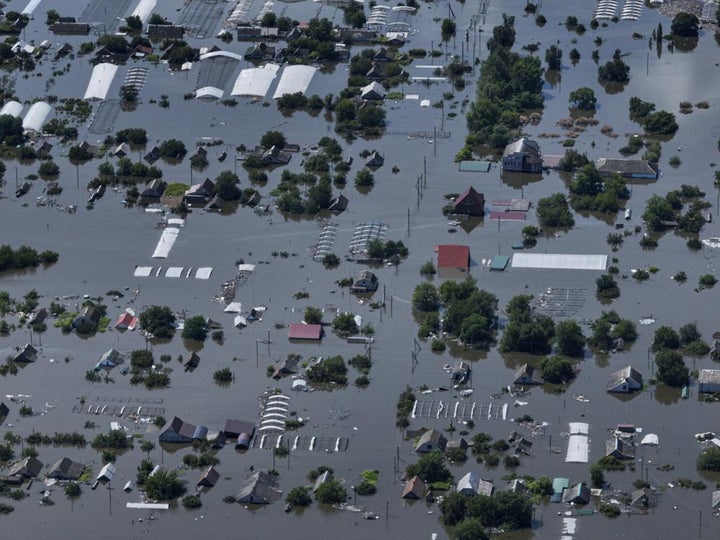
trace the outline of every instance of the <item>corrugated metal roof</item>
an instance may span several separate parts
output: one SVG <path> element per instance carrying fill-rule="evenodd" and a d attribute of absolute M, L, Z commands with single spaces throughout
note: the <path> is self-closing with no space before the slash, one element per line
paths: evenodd
<path fill-rule="evenodd" d="M 607 255 L 564 254 L 521 253 L 517 253 L 513 256 L 512 263 L 512 268 L 556 269 L 596 270 L 605 271 L 607 264 Z"/>
<path fill-rule="evenodd" d="M 291 324 L 289 327 L 289 339 L 297 339 L 320 340 L 322 335 L 322 326 L 318 324 Z"/>
<path fill-rule="evenodd" d="M 464 245 L 439 245 L 435 248 L 438 254 L 438 267 L 445 268 L 459 268 L 468 269 L 470 257 L 469 247 Z"/>

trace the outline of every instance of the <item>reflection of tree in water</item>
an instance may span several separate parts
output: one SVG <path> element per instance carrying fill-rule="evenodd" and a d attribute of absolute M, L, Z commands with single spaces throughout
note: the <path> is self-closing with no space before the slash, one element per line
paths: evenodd
<path fill-rule="evenodd" d="M 681 389 L 677 388 L 673 388 L 663 384 L 657 384 L 652 392 L 655 400 L 659 403 L 665 405 L 671 405 L 677 403 L 681 397 Z"/>

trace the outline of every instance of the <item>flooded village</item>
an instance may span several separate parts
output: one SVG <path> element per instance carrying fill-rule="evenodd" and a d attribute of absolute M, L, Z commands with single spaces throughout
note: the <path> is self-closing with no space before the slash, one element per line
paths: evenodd
<path fill-rule="evenodd" d="M 0 528 L 3 538 L 92 538 L 189 537 L 209 533 L 275 538 L 579 539 L 717 537 L 720 526 L 720 332 L 717 293 L 720 191 L 720 3 L 708 0 L 366 2 L 165 0 L 12 0 L 2 5 L 0 59 Z"/>

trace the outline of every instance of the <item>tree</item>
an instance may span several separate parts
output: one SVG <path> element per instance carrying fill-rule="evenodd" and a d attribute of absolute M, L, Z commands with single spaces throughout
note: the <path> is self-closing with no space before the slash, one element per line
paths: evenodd
<path fill-rule="evenodd" d="M 570 360 L 559 356 L 544 358 L 540 366 L 543 379 L 548 382 L 558 384 L 563 384 L 575 378 L 575 372 L 573 364 Z"/>
<path fill-rule="evenodd" d="M 679 330 L 679 334 L 680 342 L 684 345 L 686 345 L 701 339 L 701 335 L 695 323 L 689 323 L 682 326 Z"/>
<path fill-rule="evenodd" d="M 655 332 L 653 342 L 651 347 L 653 352 L 657 352 L 666 349 L 670 349 L 677 350 L 680 346 L 680 337 L 674 329 L 668 326 L 660 326 Z"/>
<path fill-rule="evenodd" d="M 309 493 L 309 488 L 304 486 L 298 486 L 293 488 L 292 488 L 286 497 L 286 502 L 292 506 L 305 507 L 311 505 L 312 499 Z"/>
<path fill-rule="evenodd" d="M 320 210 L 326 209 L 329 207 L 332 200 L 332 190 L 331 181 L 329 175 L 322 175 L 316 185 L 312 186 L 308 191 L 307 199 L 308 209 L 308 213 L 315 213 L 311 211 L 313 207 Z"/>
<path fill-rule="evenodd" d="M 60 170 L 58 165 L 54 161 L 50 160 L 48 161 L 43 161 L 40 166 L 38 170 L 38 174 L 42 177 L 53 177 L 58 175 Z"/>
<path fill-rule="evenodd" d="M 23 136 L 22 119 L 7 114 L 0 116 L 0 143 L 10 146 L 15 146 L 23 142 Z"/>
<path fill-rule="evenodd" d="M 452 538 L 455 540 L 489 540 L 489 537 L 485 531 L 480 520 L 476 518 L 469 518 L 461 521 L 454 529 Z"/>
<path fill-rule="evenodd" d="M 181 159 L 187 152 L 185 145 L 182 141 L 175 139 L 168 139 L 170 140 L 163 141 L 158 148 L 159 155 L 164 158 L 171 159 Z"/>
<path fill-rule="evenodd" d="M 665 197 L 654 194 L 648 198 L 645 210 L 642 217 L 650 231 L 660 231 L 665 227 L 664 222 L 670 222 L 675 220 L 675 213 L 672 206 Z"/>
<path fill-rule="evenodd" d="M 575 107 L 582 110 L 595 110 L 597 101 L 593 90 L 588 87 L 581 87 L 571 92 L 569 96 L 569 101 Z"/>
<path fill-rule="evenodd" d="M 338 504 L 347 501 L 347 494 L 345 489 L 338 481 L 333 479 L 320 485 L 315 492 L 316 501 L 325 504 Z"/>
<path fill-rule="evenodd" d="M 602 81 L 606 82 L 627 83 L 629 80 L 630 67 L 623 61 L 620 55 L 620 51 L 616 49 L 612 60 L 603 65 L 598 67 L 598 78 Z"/>
<path fill-rule="evenodd" d="M 76 482 L 70 482 L 65 486 L 64 491 L 65 495 L 71 498 L 76 498 L 80 496 L 82 491 L 80 485 Z"/>
<path fill-rule="evenodd" d="M 574 219 L 569 207 L 567 200 L 561 192 L 548 197 L 539 199 L 537 206 L 537 213 L 540 224 L 545 227 L 572 227 L 574 224 Z"/>
<path fill-rule="evenodd" d="M 361 108 L 357 115 L 358 121 L 362 128 L 370 128 L 384 126 L 386 114 L 383 108 L 376 106 L 367 106 L 362 108 Z"/>
<path fill-rule="evenodd" d="M 141 443 L 140 448 L 143 452 L 146 452 L 148 461 L 150 458 L 150 452 L 155 448 L 155 444 L 151 441 L 146 440 Z"/>
<path fill-rule="evenodd" d="M 125 21 L 127 28 L 132 32 L 141 32 L 143 25 L 143 23 L 140 17 L 136 15 L 131 15 L 126 18 Z"/>
<path fill-rule="evenodd" d="M 486 318 L 478 314 L 472 314 L 464 319 L 461 325 L 459 334 L 458 336 L 463 343 L 473 345 L 481 345 L 488 346 L 492 340 L 492 334 L 490 327 Z"/>
<path fill-rule="evenodd" d="M 699 31 L 699 18 L 693 14 L 685 12 L 679 12 L 673 19 L 671 26 L 671 33 L 678 36 L 685 37 L 698 37 Z"/>
<path fill-rule="evenodd" d="M 661 110 L 647 115 L 644 120 L 643 125 L 646 131 L 659 134 L 668 135 L 676 132 L 679 127 L 676 121 L 673 113 Z"/>
<path fill-rule="evenodd" d="M 242 191 L 238 186 L 240 181 L 238 176 L 230 171 L 223 171 L 215 178 L 215 183 L 217 195 L 224 200 L 229 201 L 239 200 L 242 195 Z"/>
<path fill-rule="evenodd" d="M 465 516 L 465 510 L 467 501 L 467 497 L 461 493 L 456 492 L 446 496 L 440 504 L 440 508 L 442 515 L 442 522 L 447 526 L 452 526 L 457 524 L 462 521 Z"/>
<path fill-rule="evenodd" d="M 412 299 L 413 308 L 419 311 L 428 312 L 437 311 L 440 306 L 440 298 L 436 287 L 429 283 L 422 283 L 416 286 Z"/>
<path fill-rule="evenodd" d="M 355 179 L 355 183 L 356 187 L 370 187 L 374 185 L 374 176 L 372 172 L 367 168 L 363 168 L 356 173 Z"/>
<path fill-rule="evenodd" d="M 148 477 L 144 484 L 145 493 L 149 499 L 159 501 L 175 499 L 183 495 L 186 491 L 184 483 L 178 476 L 176 471 L 169 471 L 161 469 L 153 475 Z"/>
<path fill-rule="evenodd" d="M 605 274 L 596 279 L 596 293 L 598 297 L 606 299 L 612 299 L 620 296 L 620 292 L 617 281 L 609 274 Z"/>
<path fill-rule="evenodd" d="M 275 27 L 277 23 L 277 17 L 275 13 L 271 11 L 265 13 L 261 20 L 260 25 L 263 27 Z"/>
<path fill-rule="evenodd" d="M 590 467 L 591 483 L 594 488 L 602 488 L 605 482 L 604 471 L 602 465 L 597 462 Z"/>
<path fill-rule="evenodd" d="M 207 324 L 204 317 L 202 315 L 198 315 L 185 320 L 184 326 L 182 331 L 181 338 L 186 339 L 200 341 L 204 341 L 207 336 Z"/>
<path fill-rule="evenodd" d="M 284 148 L 286 143 L 286 139 L 284 134 L 278 131 L 270 130 L 265 133 L 261 138 L 260 143 L 263 148 L 268 149 L 272 148 L 274 146 L 280 149 Z"/>
<path fill-rule="evenodd" d="M 655 355 L 655 362 L 657 366 L 657 377 L 658 381 L 662 382 L 669 386 L 680 388 L 689 384 L 689 371 L 684 361 L 682 356 L 679 352 L 672 350 L 662 350 Z"/>
<path fill-rule="evenodd" d="M 55 23 L 60 18 L 60 14 L 54 9 L 51 9 L 46 11 L 46 25 L 50 26 L 51 25 Z"/>
<path fill-rule="evenodd" d="M 530 302 L 533 296 L 527 295 L 518 295 L 510 300 L 506 308 L 508 319 L 500 344 L 500 350 L 504 352 L 526 352 L 532 354 L 545 354 L 551 351 L 550 340 L 554 337 L 555 329 L 553 320 L 549 316 L 533 314 L 531 309 Z"/>
<path fill-rule="evenodd" d="M 322 320 L 322 310 L 319 308 L 311 306 L 307 306 L 305 310 L 304 315 L 304 321 L 308 324 L 320 324 Z"/>
<path fill-rule="evenodd" d="M 422 455 L 417 463 L 408 465 L 406 472 L 408 477 L 418 476 L 427 483 L 441 482 L 445 482 L 452 478 L 452 475 L 445 465 L 445 457 L 442 451 L 436 449 L 426 454 Z"/>
<path fill-rule="evenodd" d="M 162 339 L 172 337 L 173 331 L 173 325 L 175 321 L 175 317 L 169 307 L 165 306 L 151 306 L 141 312 L 139 316 L 140 327 L 154 337 Z"/>
<path fill-rule="evenodd" d="M 720 448 L 714 446 L 710 446 L 703 451 L 698 458 L 697 465 L 698 470 L 705 471 L 720 471 Z"/>
<path fill-rule="evenodd" d="M 348 122 L 355 120 L 356 116 L 356 109 L 355 105 L 352 100 L 348 99 L 340 99 L 335 105 L 334 109 L 336 121 L 339 123 Z"/>
<path fill-rule="evenodd" d="M 580 358 L 584 356 L 584 346 L 586 339 L 579 324 L 573 320 L 560 321 L 556 325 L 556 342 L 558 353 L 565 356 Z"/>
<path fill-rule="evenodd" d="M 448 39 L 456 34 L 456 24 L 454 20 L 448 19 L 443 19 L 441 25 L 441 33 L 444 40 L 448 40 Z"/>
<path fill-rule="evenodd" d="M 555 45 L 551 45 L 545 52 L 545 60 L 548 65 L 548 69 L 553 70 L 560 70 L 562 66 L 562 50 Z"/>
<path fill-rule="evenodd" d="M 128 42 L 121 36 L 110 34 L 105 34 L 98 39 L 98 45 L 107 49 L 109 52 L 117 54 L 126 54 L 130 52 L 130 47 Z"/>

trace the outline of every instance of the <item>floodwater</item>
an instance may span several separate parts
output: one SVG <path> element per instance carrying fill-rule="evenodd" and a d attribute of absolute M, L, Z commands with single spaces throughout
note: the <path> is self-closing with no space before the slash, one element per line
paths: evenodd
<path fill-rule="evenodd" d="M 451 234 L 440 211 L 446 193 L 459 192 L 472 183 L 488 200 L 524 196 L 533 200 L 566 189 L 565 181 L 554 171 L 533 182 L 503 177 L 495 165 L 488 174 L 458 173 L 453 158 L 466 136 L 461 100 L 474 97 L 474 74 L 463 92 L 456 92 L 456 117 L 442 120 L 440 108 L 420 108 L 417 101 L 387 103 L 389 133 L 381 139 L 344 143 L 346 157 L 354 156 L 353 177 L 363 149 L 377 149 L 387 158 L 371 191 L 360 195 L 350 181 L 343 191 L 350 200 L 348 211 L 330 220 L 339 227 L 333 251 L 343 256 L 356 223 L 373 220 L 389 224 L 387 238 L 405 242 L 411 253 L 399 266 L 375 269 L 387 297 L 385 311 L 372 310 L 336 286 L 335 281 L 355 274 L 361 266 L 345 261 L 333 271 L 311 261 L 308 250 L 322 230 L 319 221 L 261 217 L 244 207 L 227 216 L 192 212 L 166 260 L 150 259 L 160 234 L 157 216 L 122 207 L 123 193 L 111 190 L 89 211 L 84 187 L 95 175 L 98 160 L 76 168 L 63 157 L 67 150 L 57 145 L 52 153 L 62 169 L 60 203 L 79 205 L 75 215 L 34 205 L 42 180 L 21 200 L 12 196 L 16 168 L 19 179 L 36 172 L 38 164 L 7 163 L 7 198 L 0 201 L 0 242 L 59 251 L 61 260 L 54 266 L 0 276 L 0 288 L 18 299 L 33 287 L 43 296 L 42 306 L 61 295 L 101 295 L 118 288 L 127 296 L 116 301 L 106 297 L 109 316 L 114 319 L 128 304 L 138 311 L 154 303 L 217 319 L 224 324 L 224 343 L 189 344 L 179 338 L 152 346 L 155 355 L 172 354 L 171 388 L 152 392 L 131 385 L 117 368 L 110 374 L 115 383 L 88 384 L 83 375 L 110 346 L 126 352 L 146 346 L 139 333 L 110 331 L 88 339 L 62 335 L 52 325 L 32 342 L 42 344 L 40 360 L 0 380 L 0 394 L 30 394 L 29 405 L 46 414 L 20 419 L 16 404 L 2 427 L 27 437 L 30 432 L 82 431 L 89 440 L 118 419 L 70 412 L 77 403 L 136 403 L 165 408 L 165 414 L 220 430 L 226 418 L 257 419 L 262 392 L 276 386 L 292 397 L 289 408 L 310 421 L 297 435 L 349 439 L 347 452 L 297 450 L 275 463 L 284 492 L 304 483 L 308 470 L 329 464 L 350 490 L 364 469 L 379 469 L 378 495 L 357 498 L 357 505 L 382 517 L 367 522 L 358 514 L 313 506 L 300 513 L 282 513 L 283 503 L 251 510 L 221 502 L 224 496 L 237 493 L 248 470 L 273 467 L 272 452 L 255 448 L 241 455 L 229 446 L 218 453 L 221 481 L 203 497 L 201 510 L 142 511 L 125 509 L 125 502 L 139 500 L 139 494 L 120 490 L 145 456 L 138 447 L 117 459 L 118 473 L 111 490 L 86 488 L 74 504 L 53 487 L 54 506 L 38 508 L 41 486 L 36 483 L 12 514 L 0 517 L 2 536 L 61 538 L 70 530 L 76 538 L 189 537 L 207 533 L 252 535 L 258 538 L 367 538 L 446 537 L 436 506 L 401 501 L 402 482 L 393 475 L 393 457 L 399 452 L 401 469 L 416 459 L 394 422 L 396 397 L 407 385 L 437 387 L 448 383 L 443 366 L 458 357 L 473 359 L 473 402 L 509 406 L 508 419 L 526 413 L 548 424 L 544 435 L 534 438 L 534 456 L 521 458 L 518 475 L 567 476 L 573 482 L 589 480 L 588 465 L 563 463 L 569 420 L 590 423 L 590 463 L 603 456 L 608 427 L 630 422 L 660 436 L 659 448 L 638 448 L 649 478 L 662 494 L 652 515 L 609 520 L 599 515 L 578 518 L 577 538 L 669 538 L 689 534 L 715 539 L 720 528 L 709 507 L 715 478 L 706 478 L 708 489 L 698 492 L 665 486 L 679 478 L 699 479 L 694 462 L 700 450 L 692 434 L 716 429 L 716 404 L 699 403 L 695 386 L 689 400 L 680 400 L 679 391 L 652 388 L 626 400 L 604 393 L 606 375 L 630 363 L 650 379 L 648 350 L 655 327 L 696 322 L 706 341 L 717 328 L 717 290 L 693 291 L 699 275 L 718 270 L 714 251 L 689 252 L 684 239 L 667 232 L 655 251 L 642 251 L 635 233 L 613 254 L 604 239 L 614 228 L 603 219 L 577 216 L 574 230 L 540 238 L 535 253 L 607 253 L 626 276 L 630 269 L 652 265 L 661 269 L 647 282 L 621 281 L 621 298 L 605 307 L 594 296 L 596 272 L 511 269 L 490 274 L 478 263 L 498 253 L 509 255 L 524 224 L 488 222 Z M 563 131 L 555 122 L 568 116 L 568 93 L 587 84 L 596 90 L 599 124 L 579 136 L 575 148 L 593 158 L 612 157 L 638 127 L 627 119 L 628 98 L 637 95 L 675 113 L 681 129 L 663 148 L 659 181 L 634 186 L 628 206 L 635 211 L 629 228 L 639 225 L 646 198 L 687 184 L 699 184 L 714 205 L 713 170 L 720 135 L 718 45 L 705 31 L 693 51 L 656 54 L 646 41 L 659 21 L 668 32 L 671 21 L 646 7 L 639 22 L 620 22 L 579 36 L 564 29 L 567 2 L 545 2 L 540 10 L 549 20 L 543 29 L 522 14 L 520 2 L 509 6 L 493 2 L 479 38 L 483 44 L 505 10 L 516 12 L 517 47 L 540 41 L 539 54 L 556 41 L 565 53 L 561 80 L 545 86 L 546 102 L 541 124 L 525 128 L 530 136 Z M 409 304 L 421 264 L 432 258 L 436 243 L 467 243 L 476 264 L 471 270 L 479 285 L 497 295 L 501 307 L 517 293 L 540 294 L 552 287 L 586 289 L 586 300 L 573 317 L 592 320 L 607 308 L 635 321 L 653 315 L 656 324 L 638 327 L 639 339 L 628 351 L 605 358 L 587 356 L 574 383 L 560 396 L 538 387 L 521 400 L 529 404 L 515 409 L 511 398 L 492 399 L 527 358 L 489 353 L 432 353 L 424 343 L 414 367 L 411 358 L 417 328 Z M 181 137 L 191 150 L 199 137 L 218 137 L 230 147 L 225 163 L 216 160 L 223 147 L 211 147 L 207 171 L 191 171 L 187 157 L 179 166 L 158 162 L 167 181 L 197 181 L 233 167 L 234 146 L 254 146 L 267 129 L 282 129 L 289 141 L 308 146 L 334 131 L 322 116 L 282 115 L 274 108 L 240 99 L 237 108 L 182 98 L 196 88 L 198 69 L 172 75 L 162 65 L 152 66 L 136 111 L 120 112 L 112 129 L 146 126 L 152 142 Z M 266 367 L 292 352 L 308 357 L 342 354 L 346 359 L 363 352 L 363 345 L 349 345 L 329 333 L 319 345 L 291 344 L 276 324 L 299 322 L 306 305 L 351 310 L 376 328 L 370 387 L 290 394 L 290 379 L 276 382 L 266 377 Z M 16 78 L 14 92 L 23 101 L 47 94 L 81 97 L 91 70 L 86 58 L 61 60 L 56 69 L 70 63 L 70 71 L 45 89 L 51 71 L 49 59 L 29 79 Z M 212 297 L 234 273 L 239 258 L 258 267 L 235 296 L 244 306 L 267 305 L 265 318 L 238 332 Z M 596 82 L 596 67 L 590 56 L 596 34 L 603 37 L 600 60 L 607 61 L 616 47 L 630 54 L 631 81 L 621 93 L 607 94 Z M 560 538 L 563 505 L 537 506 L 534 527 L 511 538 Z M 441 36 L 434 18 L 445 16 L 444 6 L 421 5 L 410 47 L 428 47 Z M 135 265 L 214 268 L 210 280 L 132 277 Z M 96 451 L 42 447 L 39 458 L 47 465 L 66 455 L 100 469 L 100 456 Z M 283 14 L 302 19 L 318 13 L 341 22 L 341 11 L 303 2 L 275 5 Z M 347 69 L 340 63 L 331 75 L 316 75 L 308 93 L 339 93 L 346 81 Z M 508 470 L 477 465 L 472 460 L 452 469 L 456 479 L 473 469 L 502 489 Z M 462 54 L 460 39 L 478 5 L 452 3 L 458 22 L 458 40 L 447 45 L 448 53 Z M 59 1 L 42 2 L 26 32 L 28 41 L 45 39 L 44 10 L 59 7 Z M 502 439 L 514 429 L 508 420 L 477 420 L 474 428 Z M 407 84 L 402 89 L 435 103 L 450 86 Z M 3 356 L 32 338 L 24 327 L 0 340 Z M 150 458 L 173 469 L 190 449 L 167 453 L 156 448 Z M 607 473 L 613 488 L 631 491 L 641 463 L 632 474 Z M 200 366 L 186 373 L 175 358 L 190 348 L 199 350 Z M 212 372 L 227 365 L 235 374 L 234 384 L 221 388 L 212 383 Z M 562 138 L 537 138 L 544 154 L 562 154 Z M 709 101 L 710 109 L 677 114 L 679 101 Z M 156 442 L 156 429 L 121 420 L 126 427 Z M 407 135 L 436 128 L 452 135 L 435 141 Z M 448 427 L 450 419 L 414 419 L 412 427 Z M 572 8 L 580 21 L 589 24 L 593 2 Z M 427 184 L 419 202 L 414 185 L 427 164 Z M 158 6 L 158 12 L 176 21 L 181 5 Z M 282 173 L 277 168 L 260 192 L 267 197 Z M 460 400 L 454 393 L 420 395 L 422 400 Z M 109 96 L 116 94 L 131 63 L 120 69 Z M 709 359 L 686 359 L 692 370 L 713 365 Z M 688 274 L 688 283 L 679 286 L 669 278 L 681 269 Z M 700 236 L 719 236 L 717 221 L 707 225 Z M 574 68 L 566 57 L 573 46 L 582 54 Z M 151 103 L 164 93 L 171 101 L 168 110 Z M 599 133 L 605 123 L 621 136 L 614 140 Z M 80 140 L 104 139 L 80 126 Z M 183 473 L 191 489 L 201 471 Z M 675 154 L 683 161 L 677 170 L 667 164 Z M 289 168 L 299 171 L 301 156 L 295 154 Z M 226 48 L 239 53 L 247 45 L 234 42 Z M 655 470 L 662 463 L 676 467 L 670 473 Z M 292 298 L 300 290 L 309 293 L 307 301 Z M 88 419 L 96 422 L 96 430 L 82 429 Z M 585 394 L 589 403 L 573 400 L 575 393 Z M 66 38 L 77 47 L 87 38 Z M 274 257 L 272 252 L 288 251 L 288 258 Z M 216 40 L 192 41 L 202 47 Z M 72 14 L 64 2 L 60 14 Z M 633 41 L 633 31 L 646 37 Z M 537 223 L 531 210 L 527 223 Z"/>

